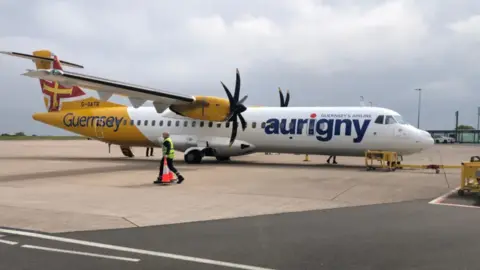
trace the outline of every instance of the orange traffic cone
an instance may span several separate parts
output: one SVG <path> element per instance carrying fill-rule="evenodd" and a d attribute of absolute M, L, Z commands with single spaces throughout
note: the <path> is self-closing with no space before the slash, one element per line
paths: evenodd
<path fill-rule="evenodd" d="M 171 183 L 174 179 L 173 172 L 169 170 L 167 163 L 167 161 L 165 157 L 164 160 L 164 168 L 162 178 L 162 183 Z"/>

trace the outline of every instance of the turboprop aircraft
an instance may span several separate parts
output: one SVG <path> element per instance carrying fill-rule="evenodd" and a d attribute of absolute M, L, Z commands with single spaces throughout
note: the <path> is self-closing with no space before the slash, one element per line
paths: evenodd
<path fill-rule="evenodd" d="M 257 152 L 269 152 L 316 155 L 363 156 L 366 150 L 396 151 L 401 156 L 416 153 L 432 146 L 434 142 L 430 134 L 405 122 L 400 114 L 392 110 L 378 107 L 281 107 L 249 107 L 244 105 L 247 95 L 240 99 L 240 75 L 237 69 L 234 95 L 222 81 L 227 98 L 211 96 L 191 96 L 63 70 L 61 65 L 78 68 L 84 67 L 70 62 L 62 61 L 48 50 L 38 50 L 31 55 L 14 52 L 1 52 L 4 54 L 33 60 L 36 66 L 36 70 L 28 70 L 23 75 L 40 80 L 41 87 L 47 112 L 32 114 L 34 120 L 107 143 L 120 145 L 123 149 L 134 146 L 151 147 L 161 147 L 162 141 L 161 133 L 168 130 L 175 145 L 175 149 L 184 153 L 184 158 L 187 163 L 200 163 L 204 157 L 214 157 L 220 161 L 229 159 L 233 156 L 245 155 Z M 127 96 L 134 107 L 107 101 L 114 94 Z M 97 91 L 100 98 L 87 94 L 81 87 Z M 148 100 L 153 101 L 153 107 L 141 106 Z M 243 130 L 238 132 L 239 124 Z"/>

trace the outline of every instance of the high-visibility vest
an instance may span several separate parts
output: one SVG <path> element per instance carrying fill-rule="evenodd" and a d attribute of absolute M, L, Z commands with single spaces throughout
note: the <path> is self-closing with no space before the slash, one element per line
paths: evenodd
<path fill-rule="evenodd" d="M 167 158 L 173 159 L 175 155 L 174 149 L 174 145 L 172 140 L 170 139 L 172 138 L 167 138 L 163 140 L 165 141 L 163 142 L 168 141 L 169 141 L 171 146 L 170 151 L 169 153 L 166 153 L 167 150 L 165 146 L 162 145 L 162 151 L 164 156 L 167 156 Z"/>

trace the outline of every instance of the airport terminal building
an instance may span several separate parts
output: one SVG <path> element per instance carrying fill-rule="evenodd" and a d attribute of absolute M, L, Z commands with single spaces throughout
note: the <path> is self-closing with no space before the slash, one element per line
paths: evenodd
<path fill-rule="evenodd" d="M 480 143 L 480 137 L 479 139 L 480 130 L 457 130 L 459 131 L 451 130 L 426 130 L 433 136 L 437 143 L 443 143 L 446 139 L 444 138 L 451 138 L 455 139 L 456 142 L 461 143 Z"/>

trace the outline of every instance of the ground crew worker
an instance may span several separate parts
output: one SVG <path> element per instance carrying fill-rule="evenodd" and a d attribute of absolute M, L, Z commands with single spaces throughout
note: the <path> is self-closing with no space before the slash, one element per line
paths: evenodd
<path fill-rule="evenodd" d="M 146 150 L 146 157 L 153 156 L 153 152 L 154 148 L 152 147 L 147 147 Z"/>
<path fill-rule="evenodd" d="M 160 166 L 160 170 L 159 175 L 157 179 L 154 183 L 161 183 L 162 179 L 163 172 L 164 166 L 164 158 L 166 158 L 168 167 L 178 178 L 178 184 L 182 183 L 184 180 L 184 178 L 180 173 L 174 166 L 173 164 L 173 160 L 175 155 L 173 142 L 169 136 L 169 132 L 164 132 L 163 134 L 164 142 L 163 140 L 162 151 L 163 155 Z"/>
<path fill-rule="evenodd" d="M 330 157 L 327 159 L 327 163 L 330 163 L 330 159 L 333 157 L 333 164 L 337 164 L 336 160 L 336 156 L 328 156 Z"/>

